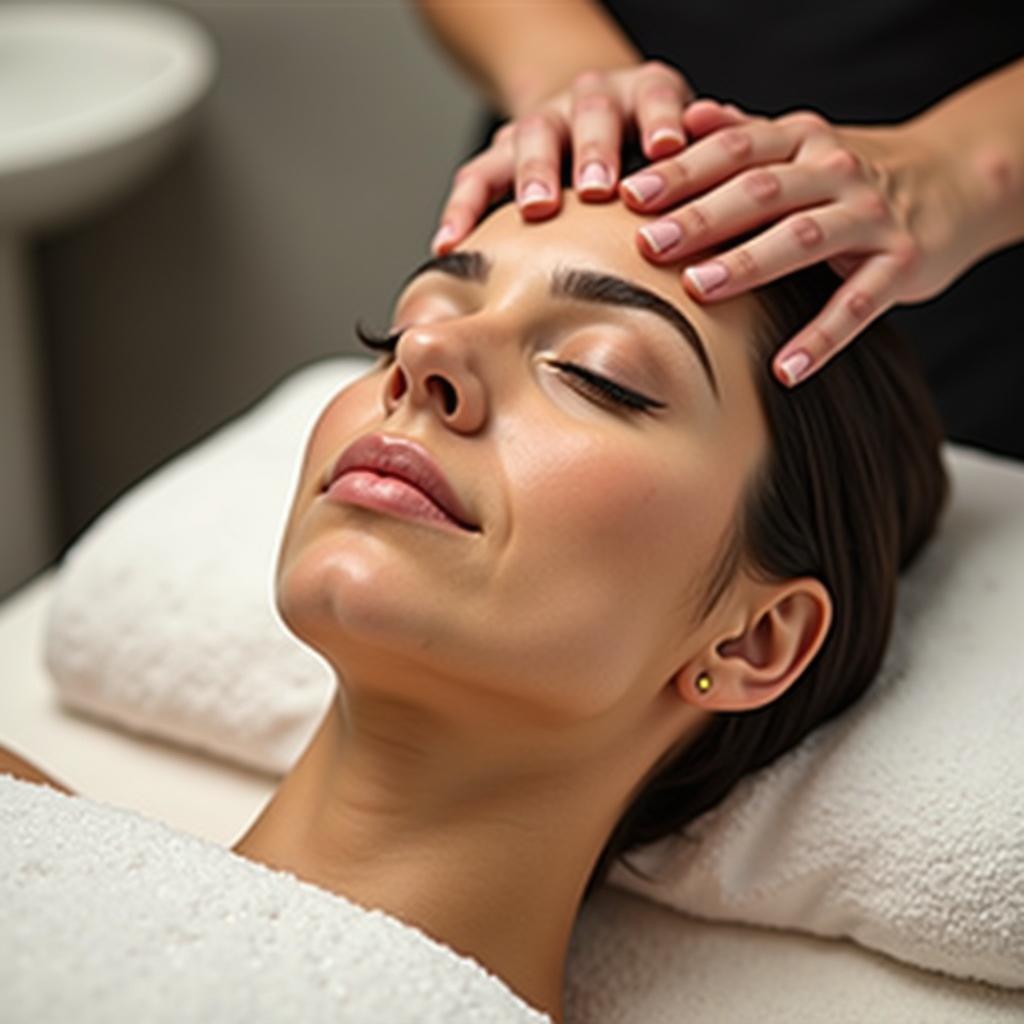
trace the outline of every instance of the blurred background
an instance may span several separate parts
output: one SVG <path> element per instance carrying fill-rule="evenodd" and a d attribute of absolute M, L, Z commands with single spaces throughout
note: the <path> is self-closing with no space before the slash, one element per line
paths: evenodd
<path fill-rule="evenodd" d="M 26 405 L 17 426 L 0 429 L 0 481 L 6 543 L 0 545 L 0 599 L 59 556 L 89 522 L 137 479 L 246 408 L 292 369 L 323 357 L 365 351 L 352 336 L 355 318 L 384 330 L 400 280 L 425 257 L 450 175 L 468 152 L 480 123 L 479 103 L 436 48 L 412 5 L 402 1 L 183 0 L 163 4 L 199 21 L 214 41 L 217 66 L 212 86 L 173 151 L 138 183 L 96 212 L 24 238 L 21 247 L 26 319 L 32 323 L 33 347 L 18 371 L 0 372 L 0 408 Z M 43 508 L 17 491 L 15 467 L 39 478 Z M 3 148 L 3 111 L 16 97 L 0 98 L 0 165 Z M 17 354 L 0 327 L 8 365 Z"/>

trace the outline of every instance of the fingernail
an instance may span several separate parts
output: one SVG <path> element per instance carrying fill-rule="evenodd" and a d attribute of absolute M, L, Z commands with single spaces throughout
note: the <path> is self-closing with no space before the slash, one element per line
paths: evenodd
<path fill-rule="evenodd" d="M 601 162 L 591 161 L 584 166 L 581 172 L 578 185 L 579 191 L 596 190 L 604 191 L 611 187 L 611 179 L 609 171 Z"/>
<path fill-rule="evenodd" d="M 668 220 L 661 220 L 640 229 L 641 234 L 645 237 L 649 245 L 656 253 L 660 253 L 676 243 L 682 238 L 682 230 L 675 222 Z"/>
<path fill-rule="evenodd" d="M 451 241 L 455 236 L 454 228 L 448 224 L 443 224 L 435 234 L 430 244 L 430 248 L 434 250 Z"/>
<path fill-rule="evenodd" d="M 519 201 L 521 205 L 527 205 L 534 203 L 550 200 L 552 197 L 550 189 L 543 183 L 535 180 L 527 183 L 523 188 L 520 194 Z"/>
<path fill-rule="evenodd" d="M 653 173 L 644 173 L 622 181 L 622 184 L 638 202 L 643 203 L 648 201 L 662 191 L 666 184 L 663 176 Z"/>
<path fill-rule="evenodd" d="M 648 137 L 648 141 L 649 145 L 653 145 L 664 139 L 669 139 L 674 142 L 681 145 L 684 141 L 682 135 L 677 131 L 668 127 L 661 127 L 651 132 Z"/>
<path fill-rule="evenodd" d="M 779 367 L 788 378 L 791 385 L 799 381 L 811 364 L 811 357 L 804 350 L 798 350 L 780 362 Z"/>
<path fill-rule="evenodd" d="M 729 275 L 728 270 L 724 264 L 718 261 L 713 261 L 702 265 L 688 267 L 684 273 L 702 294 L 707 295 L 727 281 Z"/>

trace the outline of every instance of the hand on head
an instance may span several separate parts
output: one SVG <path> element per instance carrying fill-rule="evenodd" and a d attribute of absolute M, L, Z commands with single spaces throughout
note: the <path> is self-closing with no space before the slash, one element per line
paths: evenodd
<path fill-rule="evenodd" d="M 940 293 L 976 259 L 965 193 L 951 166 L 916 125 L 836 126 L 814 111 L 797 111 L 775 118 L 752 115 L 731 104 L 696 97 L 681 73 L 658 60 L 615 71 L 583 73 L 569 88 L 499 128 L 488 148 L 458 168 L 431 249 L 447 253 L 464 238 L 491 202 L 512 189 L 523 218 L 542 221 L 561 210 L 560 169 L 564 152 L 571 151 L 573 181 L 582 202 L 604 202 L 616 195 L 639 212 L 662 214 L 658 221 L 633 230 L 637 250 L 654 263 L 674 262 L 715 245 L 725 248 L 714 260 L 687 268 L 680 283 L 694 300 L 708 303 L 731 297 L 823 261 L 844 281 L 813 318 L 779 348 L 772 361 L 776 378 L 790 386 L 810 377 L 895 303 L 921 302 Z M 620 181 L 622 146 L 635 137 L 652 164 Z"/>

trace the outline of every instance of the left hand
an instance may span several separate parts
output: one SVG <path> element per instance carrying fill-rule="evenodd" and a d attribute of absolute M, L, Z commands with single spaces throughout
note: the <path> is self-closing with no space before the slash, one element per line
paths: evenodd
<path fill-rule="evenodd" d="M 667 210 L 667 215 L 638 230 L 640 252 L 655 263 L 674 262 L 762 226 L 766 229 L 722 254 L 683 271 L 683 283 L 690 295 L 701 301 L 723 300 L 822 260 L 845 280 L 818 315 L 777 351 L 772 369 L 786 386 L 808 378 L 851 342 L 867 324 L 897 303 L 921 302 L 937 295 L 970 266 L 976 256 L 967 200 L 949 162 L 913 123 L 876 126 L 835 126 L 817 113 L 802 110 L 774 118 L 752 115 L 712 100 L 696 100 L 684 113 L 684 128 L 692 142 L 683 152 L 656 162 L 620 182 L 619 195 L 630 208 L 647 214 Z M 663 180 L 662 188 L 646 203 L 628 184 L 655 174 Z"/>

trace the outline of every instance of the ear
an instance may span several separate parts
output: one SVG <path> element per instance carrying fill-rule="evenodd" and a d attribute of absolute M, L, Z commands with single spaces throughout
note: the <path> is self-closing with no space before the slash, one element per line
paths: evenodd
<path fill-rule="evenodd" d="M 699 654 L 677 677 L 676 684 L 683 699 L 710 711 L 745 711 L 763 706 L 777 699 L 798 679 L 823 644 L 832 620 L 832 600 L 827 588 L 817 579 L 809 576 L 755 591 L 759 596 L 740 631 L 714 641 L 702 658 Z M 697 689 L 696 680 L 704 672 L 711 678 L 711 685 L 704 693 Z"/>

